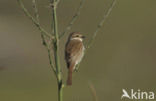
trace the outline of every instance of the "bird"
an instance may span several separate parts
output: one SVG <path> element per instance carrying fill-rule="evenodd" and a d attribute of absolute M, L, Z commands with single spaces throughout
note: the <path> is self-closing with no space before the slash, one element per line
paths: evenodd
<path fill-rule="evenodd" d="M 84 55 L 85 48 L 83 42 L 83 38 L 84 40 L 85 36 L 78 32 L 72 32 L 69 36 L 65 46 L 65 58 L 68 70 L 67 84 L 68 86 L 72 85 L 72 74 L 76 67 L 76 65 L 78 65 L 81 61 Z"/>

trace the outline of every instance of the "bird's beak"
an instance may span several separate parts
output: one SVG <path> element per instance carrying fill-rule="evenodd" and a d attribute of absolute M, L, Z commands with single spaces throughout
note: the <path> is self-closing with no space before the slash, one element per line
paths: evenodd
<path fill-rule="evenodd" d="M 86 37 L 82 35 L 81 38 L 84 38 L 82 39 L 86 38 Z"/>

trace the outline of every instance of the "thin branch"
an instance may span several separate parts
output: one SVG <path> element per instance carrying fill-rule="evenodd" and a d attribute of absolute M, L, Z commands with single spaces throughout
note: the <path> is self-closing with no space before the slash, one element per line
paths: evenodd
<path fill-rule="evenodd" d="M 71 28 L 74 23 L 77 19 L 80 14 L 81 9 L 83 8 L 84 2 L 86 0 L 81 0 L 80 4 L 75 14 L 72 18 L 70 22 L 67 26 L 63 33 L 60 34 L 59 38 L 63 37 Z"/>
<path fill-rule="evenodd" d="M 36 28 L 37 26 L 40 31 L 41 32 L 46 36 L 53 39 L 53 36 L 52 36 L 42 28 L 39 24 L 33 17 L 32 15 L 31 17 L 31 15 L 25 7 L 22 1 L 21 0 L 17 0 L 20 6 L 27 17 L 31 20 L 32 20 L 32 21 L 36 26 Z"/>
<path fill-rule="evenodd" d="M 32 0 L 32 4 L 34 5 L 32 5 L 34 10 L 35 16 L 36 19 L 39 26 L 40 26 L 40 23 L 38 10 L 36 0 Z M 44 46 L 48 46 L 46 44 L 45 38 L 43 32 L 41 32 L 42 43 Z"/>
<path fill-rule="evenodd" d="M 41 36 L 43 43 L 43 45 L 47 48 L 49 61 L 50 65 L 50 66 L 52 69 L 56 77 L 56 68 L 54 66 L 53 61 L 52 63 L 51 51 L 48 44 L 45 39 L 44 34 L 43 35 L 41 31 Z M 36 19 L 40 27 L 39 15 L 37 5 L 36 0 L 32 0 L 33 7 L 35 14 Z M 50 41 L 51 41 L 51 40 L 50 39 Z"/>
<path fill-rule="evenodd" d="M 113 0 L 109 8 L 106 13 L 106 15 L 105 13 L 102 19 L 98 25 L 97 28 L 92 37 L 89 41 L 87 47 L 86 46 L 87 49 L 90 48 L 93 42 L 93 41 L 97 35 L 98 32 L 103 25 L 107 17 L 108 17 L 116 3 L 116 0 Z"/>
<path fill-rule="evenodd" d="M 90 89 L 93 97 L 94 99 L 94 101 L 98 101 L 98 97 L 94 86 L 92 83 L 88 83 Z"/>
<path fill-rule="evenodd" d="M 111 5 L 106 13 L 107 14 L 104 14 L 103 18 L 98 25 L 96 30 L 93 34 L 92 38 L 91 38 L 86 46 L 85 53 L 87 52 L 87 51 L 91 46 L 93 42 L 93 41 L 97 35 L 98 32 L 104 23 L 106 19 L 109 15 L 116 3 L 116 0 L 113 0 Z M 75 67 L 75 72 L 79 72 L 78 71 L 80 64 L 81 63 L 77 64 L 76 69 Z"/>
<path fill-rule="evenodd" d="M 50 49 L 48 48 L 47 48 L 49 60 L 50 65 L 56 77 L 57 77 L 56 69 L 52 62 L 52 58 L 50 53 Z"/>
<path fill-rule="evenodd" d="M 32 0 L 32 4 L 34 5 L 32 5 L 34 10 L 36 19 L 39 24 L 40 24 L 39 18 L 39 14 L 37 6 L 36 0 Z"/>

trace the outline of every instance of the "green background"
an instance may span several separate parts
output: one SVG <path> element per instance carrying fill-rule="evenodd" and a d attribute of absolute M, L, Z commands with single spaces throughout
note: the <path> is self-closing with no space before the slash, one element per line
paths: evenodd
<path fill-rule="evenodd" d="M 156 75 L 156 13 L 156 0 L 117 0 L 117 3 L 106 22 L 99 32 L 95 40 L 93 45 L 86 54 L 82 62 L 78 73 L 74 75 L 72 87 L 66 87 L 64 90 L 64 101 L 93 101 L 93 97 L 87 83 L 92 83 L 96 90 L 99 101 L 121 101 L 122 88 L 128 91 L 131 89 L 141 89 L 141 91 L 152 91 L 156 93 L 156 83 L 155 79 Z M 0 101 L 57 101 L 57 91 L 56 80 L 50 68 L 48 61 L 48 57 L 46 49 L 42 46 L 41 41 L 40 34 L 36 27 L 32 23 L 23 13 L 15 0 L 0 0 Z M 73 26 L 71 31 L 78 31 L 82 33 L 87 37 L 85 41 L 86 43 L 95 30 L 97 25 L 105 11 L 106 11 L 111 3 L 111 0 L 86 0 L 80 16 Z M 80 0 L 61 0 L 58 9 L 59 32 L 63 31 L 74 14 L 79 4 Z M 48 6 L 48 0 L 38 0 L 40 18 L 42 26 L 48 31 L 50 31 L 50 23 L 51 19 L 50 10 Z M 68 35 L 67 33 L 61 42 L 61 49 L 60 53 L 61 57 L 61 62 L 65 82 L 67 70 L 64 60 L 64 45 Z M 31 0 L 24 0 L 24 2 L 29 11 L 32 11 L 32 7 Z M 122 100 L 126 101 L 126 99 Z"/>

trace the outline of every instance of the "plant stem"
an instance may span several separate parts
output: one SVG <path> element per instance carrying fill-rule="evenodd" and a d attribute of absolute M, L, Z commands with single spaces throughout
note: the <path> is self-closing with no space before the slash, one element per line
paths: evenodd
<path fill-rule="evenodd" d="M 20 6 L 27 17 L 32 20 L 32 21 L 37 28 L 38 26 L 39 31 L 40 29 L 41 34 L 42 34 L 52 39 L 53 39 L 53 36 L 51 35 L 42 28 L 39 24 L 33 17 L 25 7 L 22 1 L 21 0 L 17 0 Z"/>
<path fill-rule="evenodd" d="M 78 18 L 80 14 L 81 10 L 83 7 L 85 0 L 81 0 L 80 4 L 76 12 L 72 18 L 70 22 L 65 29 L 64 32 L 59 35 L 59 39 L 63 37 L 72 27 L 75 22 Z"/>
<path fill-rule="evenodd" d="M 110 6 L 106 12 L 103 16 L 102 20 L 101 20 L 97 26 L 97 27 L 94 33 L 93 34 L 92 38 L 90 39 L 87 45 L 86 50 L 90 48 L 93 42 L 97 35 L 97 34 L 103 25 L 106 19 L 106 17 L 107 19 L 110 14 L 112 10 L 115 5 L 117 0 L 113 0 Z"/>
<path fill-rule="evenodd" d="M 60 83 L 59 81 L 59 83 L 58 86 L 59 84 L 58 89 L 58 101 L 63 101 L 63 90 L 62 79 Z"/>
<path fill-rule="evenodd" d="M 54 48 L 54 54 L 55 64 L 57 76 L 58 90 L 58 101 L 63 101 L 63 97 L 62 99 L 63 95 L 63 88 L 62 79 L 62 75 L 60 66 L 59 57 L 59 40 L 58 29 L 57 16 L 56 5 L 57 7 L 57 2 L 58 1 L 54 0 L 53 1 L 51 0 L 52 9 L 53 24 L 54 33 L 55 39 L 53 42 Z"/>

